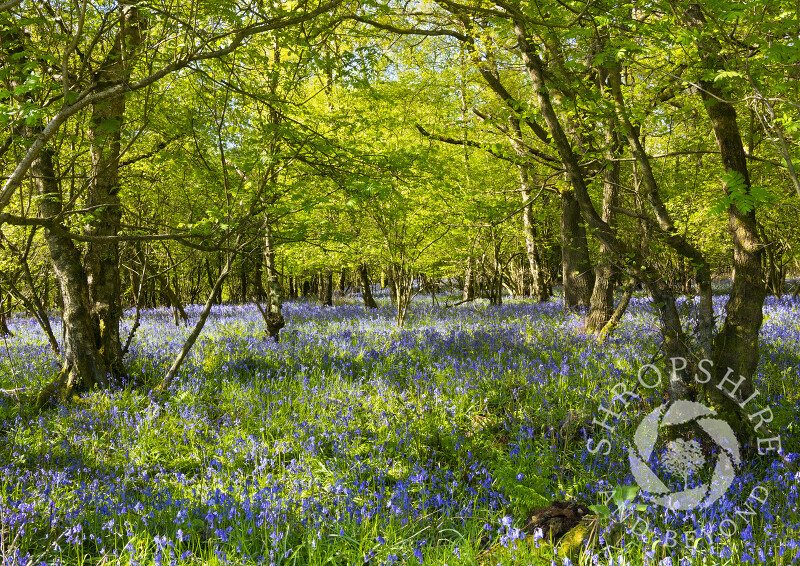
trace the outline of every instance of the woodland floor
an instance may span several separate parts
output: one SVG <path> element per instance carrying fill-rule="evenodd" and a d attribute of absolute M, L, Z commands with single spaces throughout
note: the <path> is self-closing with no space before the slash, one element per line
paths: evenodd
<path fill-rule="evenodd" d="M 146 311 L 128 357 L 129 373 L 145 385 L 91 393 L 59 409 L 31 415 L 10 402 L 0 407 L 0 559 L 5 564 L 53 563 L 74 564 L 495 564 L 499 563 L 686 564 L 791 563 L 798 558 L 800 462 L 800 299 L 768 297 L 762 334 L 762 354 L 756 378 L 762 404 L 772 407 L 785 454 L 747 458 L 724 498 L 708 508 L 670 515 L 637 494 L 638 511 L 593 519 L 594 534 L 582 548 L 555 548 L 520 531 L 530 511 L 555 499 L 604 504 L 602 492 L 633 484 L 625 448 L 642 418 L 664 401 L 647 390 L 620 415 L 613 435 L 591 424 L 617 382 L 635 383 L 638 368 L 655 359 L 659 333 L 649 300 L 636 296 L 618 331 L 604 344 L 582 334 L 580 314 L 565 312 L 557 299 L 541 305 L 511 298 L 497 308 L 478 302 L 444 310 L 422 296 L 412 305 L 406 329 L 397 329 L 386 297 L 377 311 L 365 311 L 357 297 L 343 297 L 330 309 L 302 300 L 285 304 L 286 326 L 279 345 L 264 340 L 263 320 L 254 306 L 218 306 L 166 398 L 156 401 L 148 396 L 192 327 L 175 326 L 166 308 Z M 0 388 L 28 386 L 49 381 L 60 365 L 32 318 L 11 317 L 12 336 L 0 343 Z M 770 493 L 751 516 L 736 515 L 756 484 Z M 608 457 L 590 453 L 602 437 L 613 445 Z M 726 536 L 727 518 L 736 522 L 736 536 Z M 724 307 L 725 295 L 715 296 L 718 315 Z M 189 307 L 191 326 L 201 308 Z"/>

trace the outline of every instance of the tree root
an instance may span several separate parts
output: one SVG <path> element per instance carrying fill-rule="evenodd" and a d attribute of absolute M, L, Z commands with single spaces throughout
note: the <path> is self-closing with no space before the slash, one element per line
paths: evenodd
<path fill-rule="evenodd" d="M 274 339 L 277 344 L 280 338 L 279 333 L 281 329 L 285 326 L 285 322 L 283 317 L 281 314 L 271 313 L 266 317 L 267 334 L 268 332 L 269 337 Z"/>
<path fill-rule="evenodd" d="M 50 406 L 55 406 L 60 402 L 70 398 L 74 390 L 74 383 L 75 379 L 70 379 L 70 376 L 73 371 L 72 363 L 67 362 L 57 376 L 49 383 L 42 388 L 35 396 L 34 408 L 38 411 Z"/>

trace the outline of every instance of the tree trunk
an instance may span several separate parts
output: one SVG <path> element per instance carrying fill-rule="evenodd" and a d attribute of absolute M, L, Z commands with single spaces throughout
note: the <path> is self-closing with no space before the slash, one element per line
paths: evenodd
<path fill-rule="evenodd" d="M 373 297 L 371 290 L 371 286 L 368 273 L 368 269 L 366 263 L 362 263 L 359 268 L 360 281 L 361 285 L 362 295 L 365 307 L 373 309 L 377 308 L 377 305 Z"/>
<path fill-rule="evenodd" d="M 285 326 L 285 322 L 282 312 L 282 296 L 275 264 L 274 242 L 270 222 L 265 222 L 265 235 L 264 262 L 267 273 L 269 304 L 265 319 L 268 336 L 278 342 L 280 330 Z"/>
<path fill-rule="evenodd" d="M 262 279 L 263 277 L 263 262 L 264 262 L 262 254 L 256 254 L 254 261 L 253 286 L 253 296 L 256 301 L 263 301 L 266 295 Z"/>
<path fill-rule="evenodd" d="M 767 292 L 778 297 L 783 295 L 785 288 L 786 266 L 783 260 L 784 250 L 783 244 L 774 238 L 771 242 L 763 228 L 761 230 L 761 238 L 764 243 L 764 252 L 762 255 L 762 268 L 765 274 L 766 279 L 765 286 Z"/>
<path fill-rule="evenodd" d="M 398 292 L 396 284 L 394 278 L 394 268 L 391 264 L 386 275 L 386 285 L 389 289 L 390 298 L 393 305 L 397 306 L 398 298 Z"/>
<path fill-rule="evenodd" d="M 758 338 L 763 318 L 763 305 L 765 297 L 761 256 L 762 244 L 758 234 L 755 207 L 744 213 L 734 202 L 728 209 L 728 223 L 734 250 L 733 282 L 730 296 L 725 307 L 726 317 L 721 330 L 714 338 L 714 364 L 717 380 L 722 379 L 730 369 L 736 377 L 741 375 L 744 379 L 735 396 L 740 400 L 749 398 L 755 391 L 752 378 L 759 360 Z M 729 176 L 736 174 L 744 191 L 749 193 L 751 185 L 745 153 L 734 106 L 728 101 L 729 97 L 722 89 L 726 84 L 725 79 L 719 83 L 713 80 L 701 79 L 699 92 L 715 135 L 724 169 Z M 692 3 L 684 12 L 687 26 L 700 33 L 697 46 L 703 68 L 715 72 L 726 67 L 719 55 L 720 46 L 714 34 L 703 36 L 706 21 L 700 6 Z M 739 412 L 736 404 L 729 401 L 714 387 L 708 387 L 707 391 L 712 399 L 718 401 L 730 425 L 733 418 L 738 417 L 736 429 L 749 430 L 744 416 Z M 729 195 L 732 189 L 726 183 L 724 189 Z"/>
<path fill-rule="evenodd" d="M 396 322 L 399 327 L 402 327 L 407 316 L 408 308 L 413 297 L 413 274 L 410 268 L 395 263 L 390 266 L 390 286 L 394 289 L 396 313 Z"/>
<path fill-rule="evenodd" d="M 704 356 L 711 356 L 713 330 L 714 326 L 710 266 L 701 250 L 685 238 L 676 228 L 659 193 L 659 188 L 652 170 L 651 164 L 637 130 L 632 123 L 627 109 L 622 91 L 620 66 L 615 63 L 609 66 L 607 78 L 614 101 L 616 114 L 633 156 L 641 172 L 642 180 L 640 184 L 640 190 L 653 213 L 660 237 L 677 252 L 691 261 L 694 266 L 700 292 L 700 302 L 696 330 L 701 348 Z M 688 379 L 688 372 L 683 377 Z"/>
<path fill-rule="evenodd" d="M 663 337 L 662 350 L 668 358 L 673 356 L 686 357 L 686 341 L 675 304 L 675 299 L 657 271 L 638 250 L 627 246 L 617 238 L 610 226 L 598 215 L 590 198 L 582 170 L 553 107 L 546 83 L 542 62 L 529 40 L 529 35 L 520 21 L 514 20 L 514 29 L 524 64 L 533 83 L 536 93 L 537 103 L 565 169 L 569 180 L 574 190 L 582 215 L 600 241 L 604 242 L 617 257 L 625 259 L 632 272 L 646 284 L 653 300 L 659 308 Z M 681 381 L 671 381 L 667 391 L 673 400 L 682 398 L 687 390 Z"/>
<path fill-rule="evenodd" d="M 490 283 L 489 300 L 491 305 L 502 305 L 503 277 L 503 271 L 501 261 L 499 256 L 500 248 L 499 242 L 495 242 L 493 246 L 492 265 L 492 274 Z"/>
<path fill-rule="evenodd" d="M 327 268 L 324 274 L 324 281 L 321 281 L 322 288 L 323 306 L 333 306 L 333 273 L 331 268 Z"/>
<path fill-rule="evenodd" d="M 29 264 L 28 258 L 35 233 L 33 229 L 29 234 L 25 250 L 20 250 L 10 243 L 8 244 L 11 251 L 19 256 L 22 273 L 30 298 L 28 298 L 17 288 L 13 281 L 9 281 L 10 290 L 21 300 L 30 313 L 34 316 L 47 337 L 52 350 L 57 354 L 60 350 L 59 345 L 51 326 L 46 308 L 49 283 L 49 276 L 45 278 L 45 293 L 44 304 L 39 298 Z"/>
<path fill-rule="evenodd" d="M 72 240 L 56 227 L 44 227 L 44 236 L 50 255 L 52 265 L 59 284 L 63 304 L 64 364 L 58 377 L 39 393 L 36 403 L 38 407 L 59 398 L 70 398 L 74 392 L 89 390 L 96 384 L 102 386 L 107 384 L 108 369 L 104 357 L 100 355 L 96 343 L 87 277 L 82 264 L 80 252 Z M 32 163 L 30 173 L 40 200 L 40 210 L 43 217 L 54 217 L 62 212 L 61 197 L 52 162 L 53 150 L 48 147 L 43 149 Z"/>
<path fill-rule="evenodd" d="M 179 326 L 179 320 L 183 320 L 184 324 L 188 324 L 189 320 L 188 316 L 183 307 L 178 296 L 170 285 L 167 276 L 163 274 L 158 275 L 158 279 L 161 284 L 161 291 L 173 311 L 174 321 L 175 325 Z"/>
<path fill-rule="evenodd" d="M 590 303 L 590 307 L 585 326 L 587 331 L 591 333 L 607 332 L 606 328 L 613 314 L 614 304 L 614 293 L 618 271 L 616 267 L 612 250 L 606 244 L 600 241 L 600 254 L 595 269 L 595 280 Z M 617 198 L 620 179 L 620 162 L 615 159 L 615 150 L 619 148 L 620 144 L 612 123 L 609 123 L 606 130 L 606 142 L 608 146 L 606 153 L 607 162 L 603 172 L 603 197 L 602 218 L 612 229 L 615 225 L 616 215 L 613 208 L 617 206 Z"/>
<path fill-rule="evenodd" d="M 154 393 L 161 394 L 169 387 L 176 376 L 185 358 L 188 354 L 199 336 L 206 322 L 214 303 L 214 296 L 218 294 L 224 281 L 230 272 L 232 263 L 239 248 L 239 243 L 242 235 L 238 235 L 232 250 L 227 256 L 225 264 L 221 266 L 220 272 L 216 280 L 212 286 L 207 300 L 190 335 L 187 338 L 161 383 L 154 389 Z"/>
<path fill-rule="evenodd" d="M 7 312 L 5 308 L 7 302 L 1 288 L 0 289 L 0 336 L 12 336 L 13 334 L 8 327 L 7 322 Z"/>
<path fill-rule="evenodd" d="M 564 294 L 564 302 L 566 308 L 589 307 L 594 283 L 594 277 L 589 256 L 586 233 L 581 216 L 579 205 L 572 190 L 564 190 L 561 194 L 562 213 L 561 218 L 562 262 Z"/>
<path fill-rule="evenodd" d="M 526 253 L 532 281 L 531 286 L 531 295 L 541 302 L 547 301 L 550 296 L 550 289 L 545 280 L 545 269 L 543 268 L 541 255 L 538 249 L 536 224 L 533 211 L 532 195 L 530 185 L 530 173 L 527 164 L 519 164 L 518 168 L 520 181 L 520 193 L 523 203 L 522 214 Z M 513 116 L 510 120 L 511 127 L 517 138 L 522 139 L 522 135 L 519 120 Z M 526 154 L 524 148 L 516 141 L 511 141 L 515 151 L 522 159 Z"/>
<path fill-rule="evenodd" d="M 122 209 L 119 197 L 119 165 L 121 132 L 125 113 L 126 97 L 125 93 L 93 105 L 89 131 L 91 162 L 91 177 L 87 192 L 87 206 L 92 212 L 93 219 L 88 222 L 87 234 L 94 236 L 116 236 L 119 231 L 122 214 Z M 108 369 L 114 377 L 125 376 L 119 328 L 122 311 L 120 296 L 119 250 L 117 242 L 90 242 L 87 247 L 85 264 L 96 343 Z M 125 81 L 129 75 L 131 62 L 142 41 L 142 31 L 138 7 L 120 1 L 120 29 L 113 45 L 96 76 L 97 90 L 102 90 L 114 84 Z"/>
<path fill-rule="evenodd" d="M 214 304 L 221 304 L 222 300 L 222 292 L 223 284 L 217 285 L 216 281 L 220 280 L 219 275 L 223 272 L 221 271 L 222 265 L 222 261 L 218 253 L 217 256 L 218 262 L 221 270 L 215 275 L 212 269 L 211 261 L 207 259 L 205 261 L 206 272 L 209 289 L 217 289 L 211 299 Z M 222 278 L 222 283 L 227 278 L 227 274 L 226 277 Z"/>
<path fill-rule="evenodd" d="M 621 320 L 628 306 L 635 287 L 635 280 L 631 280 L 625 287 L 624 291 L 619 303 L 609 319 L 599 331 L 597 334 L 598 339 L 602 341 L 610 337 L 614 330 Z"/>
<path fill-rule="evenodd" d="M 527 168 L 519 165 L 520 185 L 520 191 L 524 206 L 522 213 L 526 252 L 531 278 L 531 296 L 535 297 L 538 302 L 545 302 L 550 298 L 549 289 L 545 281 L 545 270 L 542 264 L 542 260 L 537 239 L 537 230 L 534 216 Z"/>
<path fill-rule="evenodd" d="M 467 301 L 472 300 L 474 296 L 473 265 L 473 259 L 470 255 L 465 262 L 465 269 L 464 284 L 462 294 L 462 300 Z"/>

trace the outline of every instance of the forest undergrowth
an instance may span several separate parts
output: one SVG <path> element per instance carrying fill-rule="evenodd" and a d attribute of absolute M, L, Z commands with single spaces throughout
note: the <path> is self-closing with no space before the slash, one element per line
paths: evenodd
<path fill-rule="evenodd" d="M 781 433 L 783 454 L 746 457 L 726 495 L 708 508 L 668 514 L 635 490 L 625 449 L 639 421 L 663 401 L 656 391 L 645 391 L 616 418 L 613 437 L 592 422 L 618 382 L 635 383 L 639 367 L 651 362 L 660 367 L 657 320 L 648 299 L 636 296 L 616 333 L 602 344 L 582 332 L 582 314 L 565 311 L 558 301 L 540 304 L 510 298 L 500 307 L 477 302 L 445 310 L 421 298 L 412 304 L 405 329 L 396 328 L 391 306 L 384 297 L 378 310 L 365 310 L 357 300 L 345 297 L 330 309 L 300 300 L 283 305 L 287 323 L 279 345 L 264 339 L 263 318 L 252 304 L 215 306 L 205 330 L 167 394 L 158 398 L 146 393 L 163 375 L 201 308 L 189 307 L 190 326 L 175 326 L 167 309 L 146 310 L 127 359 L 131 384 L 108 391 L 97 390 L 59 408 L 33 413 L 7 400 L 0 408 L 0 551 L 3 564 L 505 564 L 789 564 L 798 559 L 800 535 L 797 408 L 800 403 L 800 299 L 767 298 L 756 386 L 774 414 L 773 429 Z M 12 316 L 0 359 L 0 388 L 43 385 L 59 370 L 59 360 L 32 319 Z M 563 499 L 609 509 L 587 520 L 581 542 L 553 544 L 522 529 L 532 509 Z M 593 453 L 600 437 L 610 439 L 610 454 Z M 769 496 L 762 501 L 747 499 L 756 485 Z M 717 315 L 723 310 L 725 296 L 715 296 Z M 122 329 L 126 333 L 133 318 L 129 312 Z M 736 519 L 735 533 L 725 519 Z"/>

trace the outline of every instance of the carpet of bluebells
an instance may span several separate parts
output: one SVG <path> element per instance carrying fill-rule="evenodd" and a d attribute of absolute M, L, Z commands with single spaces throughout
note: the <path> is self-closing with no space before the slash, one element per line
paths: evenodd
<path fill-rule="evenodd" d="M 330 309 L 302 300 L 285 304 L 287 323 L 280 345 L 264 339 L 263 320 L 254 305 L 216 306 L 205 329 L 167 395 L 156 399 L 147 393 L 167 370 L 201 308 L 189 308 L 190 327 L 175 326 L 167 309 L 146 311 L 127 358 L 133 383 L 111 391 L 93 391 L 60 408 L 34 413 L 7 400 L 0 407 L 0 560 L 4 564 L 528 564 L 792 564 L 800 555 L 798 408 L 800 400 L 800 299 L 767 298 L 757 381 L 762 406 L 770 405 L 784 446 L 781 455 L 749 456 L 723 499 L 703 510 L 670 514 L 641 498 L 611 503 L 612 518 L 596 516 L 584 544 L 551 546 L 538 532 L 526 537 L 521 529 L 530 510 L 558 499 L 605 505 L 613 488 L 633 484 L 624 445 L 643 416 L 664 401 L 647 390 L 614 419 L 614 435 L 592 423 L 600 405 L 611 406 L 614 384 L 635 382 L 638 368 L 657 359 L 659 332 L 650 302 L 636 296 L 616 333 L 603 344 L 584 334 L 581 314 L 564 311 L 559 301 L 537 304 L 509 298 L 502 307 L 476 303 L 445 309 L 426 298 L 412 304 L 406 327 L 398 330 L 385 297 L 377 311 L 365 310 L 355 297 L 343 297 Z M 35 386 L 53 378 L 60 365 L 32 318 L 11 318 L 13 335 L 0 344 L 0 388 Z M 591 453 L 601 437 L 613 440 L 609 455 Z M 770 494 L 763 502 L 746 499 L 757 484 Z M 719 295 L 715 306 L 721 314 L 726 297 Z M 133 323 L 129 312 L 122 331 Z"/>

